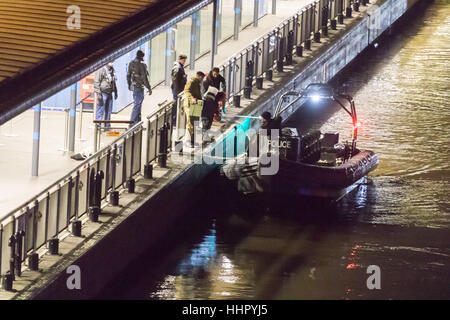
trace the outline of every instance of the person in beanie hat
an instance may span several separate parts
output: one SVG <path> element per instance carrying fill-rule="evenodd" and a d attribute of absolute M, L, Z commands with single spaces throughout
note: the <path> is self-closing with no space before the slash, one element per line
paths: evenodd
<path fill-rule="evenodd" d="M 261 124 L 261 129 L 270 129 L 271 121 L 272 121 L 271 114 L 270 112 L 266 111 L 262 113 L 261 116 L 262 123 Z"/>
<path fill-rule="evenodd" d="M 133 91 L 133 95 L 134 105 L 131 116 L 132 126 L 140 121 L 141 121 L 141 115 L 142 103 L 144 99 L 144 87 L 148 89 L 148 94 L 151 96 L 152 92 L 148 77 L 148 70 L 146 65 L 143 61 L 145 56 L 144 51 L 138 50 L 136 54 L 136 58 L 129 63 L 127 75 L 127 81 L 129 90 Z"/>
<path fill-rule="evenodd" d="M 216 96 L 218 92 L 218 89 L 212 86 L 210 86 L 204 96 L 204 103 L 202 113 L 202 126 L 203 130 L 209 130 L 211 127 L 213 120 L 214 115 L 218 108 L 218 104 L 216 100 Z"/>

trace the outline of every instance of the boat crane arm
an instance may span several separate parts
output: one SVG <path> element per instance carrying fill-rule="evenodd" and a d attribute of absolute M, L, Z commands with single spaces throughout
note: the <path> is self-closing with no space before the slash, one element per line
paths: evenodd
<path fill-rule="evenodd" d="M 321 83 L 311 83 L 304 89 L 300 91 L 289 91 L 282 94 L 278 102 L 277 106 L 275 110 L 274 117 L 277 117 L 299 100 L 304 97 L 309 98 L 329 99 L 336 102 L 351 116 L 353 128 L 352 133 L 352 154 L 354 154 L 356 150 L 356 143 L 359 123 L 357 117 L 355 105 L 353 97 L 347 94 L 335 94 L 333 89 L 330 87 Z M 281 110 L 281 108 L 284 101 L 287 96 L 293 96 L 296 98 Z M 348 101 L 350 107 L 346 107 L 342 102 L 341 99 Z"/>

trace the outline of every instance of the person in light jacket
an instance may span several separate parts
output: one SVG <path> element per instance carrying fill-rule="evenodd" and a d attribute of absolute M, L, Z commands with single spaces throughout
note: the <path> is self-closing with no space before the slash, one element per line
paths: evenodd
<path fill-rule="evenodd" d="M 118 97 L 115 72 L 113 66 L 114 62 L 110 61 L 107 65 L 100 69 L 95 72 L 94 87 L 94 91 L 96 95 L 97 103 L 96 113 L 95 116 L 95 120 L 111 120 L 111 116 L 113 105 L 113 94 L 115 99 L 119 98 Z M 110 124 L 108 122 L 103 126 L 106 128 L 110 128 Z"/>
<path fill-rule="evenodd" d="M 190 147 L 192 147 L 194 142 L 194 129 L 193 122 L 198 119 L 189 116 L 189 107 L 190 103 L 197 104 L 198 100 L 202 100 L 201 87 L 202 82 L 205 76 L 202 71 L 197 72 L 195 77 L 191 78 L 191 79 L 186 85 L 184 89 L 185 98 L 184 101 L 184 107 L 186 118 L 187 130 L 190 136 Z"/>

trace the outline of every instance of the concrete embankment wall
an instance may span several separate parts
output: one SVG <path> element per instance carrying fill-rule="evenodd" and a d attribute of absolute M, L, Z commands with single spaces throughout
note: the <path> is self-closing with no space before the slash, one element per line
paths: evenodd
<path fill-rule="evenodd" d="M 118 210 L 116 218 L 109 227 L 105 225 L 100 235 L 90 237 L 85 243 L 73 248 L 55 267 L 14 297 L 16 298 L 53 299 L 75 299 L 95 297 L 109 281 L 113 280 L 130 262 L 150 247 L 157 251 L 161 249 L 161 239 L 169 235 L 171 226 L 178 222 L 184 212 L 180 209 L 192 200 L 191 192 L 206 176 L 214 170 L 215 165 L 193 164 L 183 165 L 169 162 L 169 169 L 165 171 L 161 181 L 156 183 L 143 179 L 137 180 L 137 189 L 138 195 L 128 202 L 123 201 L 124 207 Z M 273 112 L 280 96 L 286 91 L 304 88 L 311 82 L 328 82 L 412 6 L 417 0 L 388 0 L 377 2 L 369 7 L 368 11 L 336 31 L 329 31 L 330 35 L 319 44 L 313 43 L 313 50 L 301 58 L 295 57 L 294 65 L 286 69 L 286 73 L 274 75 L 274 84 L 263 92 L 259 92 L 252 102 L 242 110 L 241 115 L 258 115 L 267 110 Z M 78 265 L 81 271 L 81 290 L 68 290 L 66 284 L 68 276 L 66 270 L 69 265 Z M 222 139 L 229 141 L 234 140 L 234 125 L 229 124 L 216 144 L 220 144 Z M 287 110 L 283 117 L 286 118 L 300 108 L 303 102 L 301 101 Z M 242 121 L 245 130 L 250 127 L 258 128 L 259 121 Z M 227 150 L 235 147 L 227 144 Z"/>

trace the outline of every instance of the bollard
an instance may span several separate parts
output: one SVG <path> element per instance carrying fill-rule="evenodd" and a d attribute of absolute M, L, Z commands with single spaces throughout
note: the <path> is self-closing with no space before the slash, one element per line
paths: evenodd
<path fill-rule="evenodd" d="M 322 34 L 324 37 L 328 36 L 328 27 L 326 26 L 322 26 Z"/>
<path fill-rule="evenodd" d="M 346 10 L 346 18 L 351 18 L 352 16 L 352 9 L 351 7 L 347 7 Z"/>
<path fill-rule="evenodd" d="M 49 254 L 54 255 L 58 255 L 59 247 L 59 239 L 56 237 L 53 238 L 48 240 L 48 246 Z"/>
<path fill-rule="evenodd" d="M 307 40 L 305 40 L 305 46 L 304 44 L 305 50 L 311 50 L 311 40 L 309 39 Z"/>
<path fill-rule="evenodd" d="M 302 57 L 303 55 L 303 46 L 299 45 L 297 46 L 296 47 L 296 54 L 298 57 Z"/>
<path fill-rule="evenodd" d="M 81 237 L 82 224 L 81 221 L 77 220 L 76 220 L 72 222 L 71 227 L 71 232 L 73 236 L 77 237 Z"/>
<path fill-rule="evenodd" d="M 256 80 L 256 88 L 260 90 L 263 89 L 263 77 L 257 77 Z"/>
<path fill-rule="evenodd" d="M 244 90 L 244 98 L 247 99 L 251 99 L 251 87 L 245 87 Z"/>
<path fill-rule="evenodd" d="M 5 275 L 2 278 L 2 286 L 3 290 L 8 291 L 13 291 L 13 277 L 9 271 L 7 271 Z"/>
<path fill-rule="evenodd" d="M 274 70 L 270 69 L 266 71 L 266 80 L 271 81 L 272 81 L 273 77 L 273 71 Z"/>
<path fill-rule="evenodd" d="M 333 30 L 337 30 L 337 23 L 336 19 L 332 19 L 330 22 L 331 29 Z"/>
<path fill-rule="evenodd" d="M 233 106 L 237 108 L 241 107 L 240 106 L 240 100 L 241 96 L 240 95 L 236 95 L 234 96 L 233 97 Z"/>
<path fill-rule="evenodd" d="M 153 165 L 151 164 L 149 164 L 144 166 L 144 178 L 147 179 L 152 179 L 153 177 Z"/>
<path fill-rule="evenodd" d="M 159 145 L 158 162 L 158 166 L 165 168 L 167 167 L 167 148 L 168 132 L 168 128 L 165 123 L 159 130 L 160 141 Z"/>
<path fill-rule="evenodd" d="M 353 4 L 353 8 L 355 12 L 359 12 L 359 2 L 354 2 Z"/>
<path fill-rule="evenodd" d="M 109 200 L 109 204 L 112 206 L 118 206 L 119 204 L 119 192 L 117 191 L 111 191 L 110 194 Z"/>
<path fill-rule="evenodd" d="M 31 253 L 28 257 L 28 268 L 33 271 L 38 271 L 39 269 L 39 255 L 36 253 Z"/>
<path fill-rule="evenodd" d="M 338 22 L 340 24 L 344 24 L 344 16 L 343 14 L 339 14 L 338 17 L 337 23 Z"/>
<path fill-rule="evenodd" d="M 130 178 L 127 182 L 127 187 L 128 193 L 135 193 L 135 180 L 132 178 Z"/>
<path fill-rule="evenodd" d="M 99 215 L 101 210 L 100 211 L 100 207 L 96 206 L 93 206 L 89 207 L 89 220 L 92 222 L 98 222 Z"/>
<path fill-rule="evenodd" d="M 319 43 L 320 41 L 320 32 L 315 32 L 314 35 L 314 42 L 315 42 Z"/>

